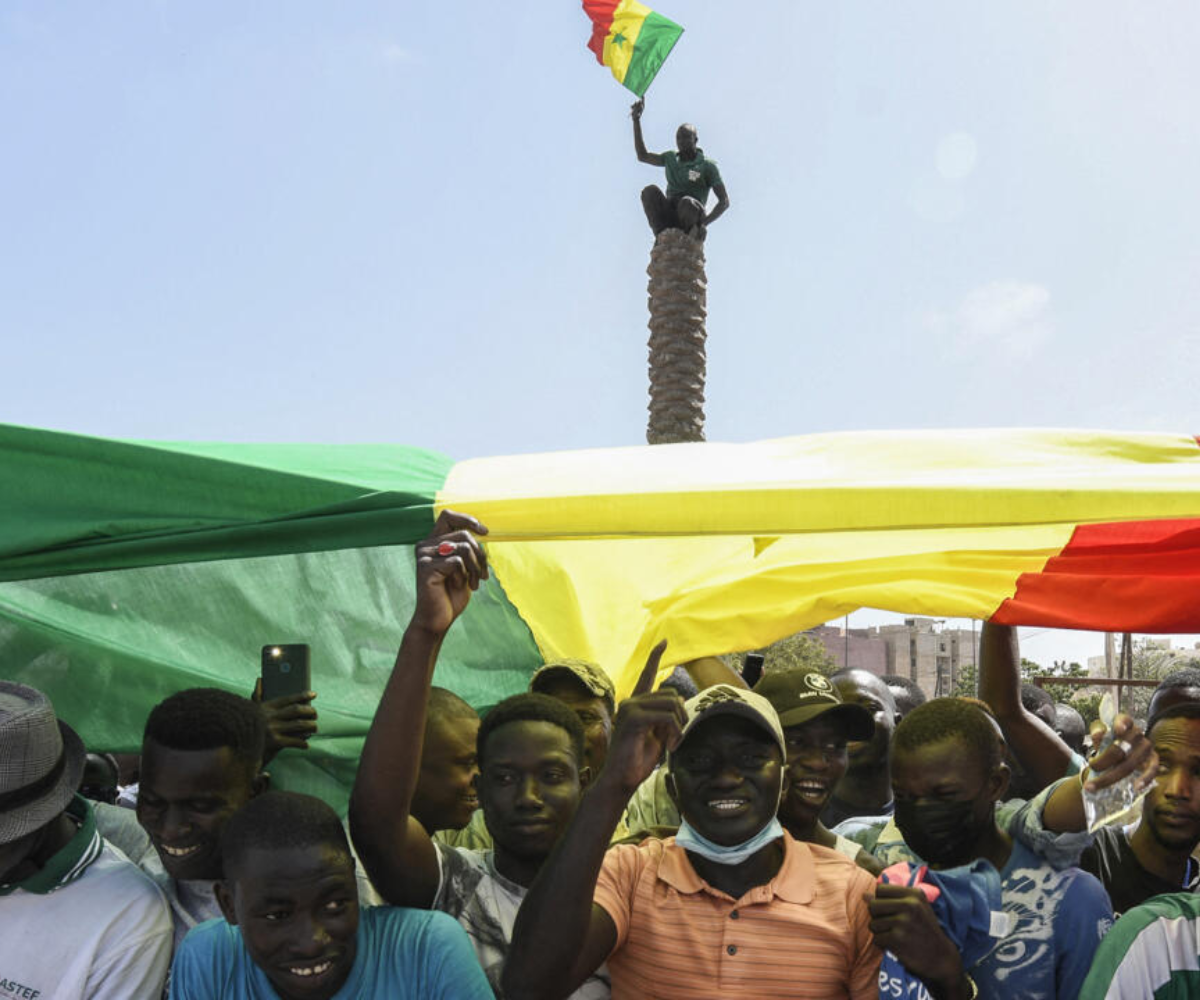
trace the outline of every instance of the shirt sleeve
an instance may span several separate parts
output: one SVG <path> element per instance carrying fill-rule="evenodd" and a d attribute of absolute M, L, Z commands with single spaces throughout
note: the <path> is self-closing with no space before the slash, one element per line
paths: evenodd
<path fill-rule="evenodd" d="M 88 1000 L 156 1000 L 162 996 L 171 962 L 173 935 L 169 927 L 163 932 L 145 938 L 122 951 L 97 974 L 88 979 Z"/>
<path fill-rule="evenodd" d="M 1149 998 L 1169 980 L 1170 963 L 1163 958 L 1170 955 L 1174 942 L 1166 939 L 1156 910 L 1152 907 L 1136 907 L 1122 916 L 1100 943 L 1079 995 L 1092 1000 L 1119 1000 L 1123 998 Z"/>
<path fill-rule="evenodd" d="M 1020 800 L 1011 800 L 1001 804 L 997 811 L 996 818 L 999 826 L 1056 869 L 1061 869 L 1078 866 L 1081 854 L 1092 842 L 1092 836 L 1086 832 L 1058 833 L 1047 829 L 1043 823 L 1043 813 L 1045 805 L 1056 789 L 1065 782 L 1077 780 L 1073 777 L 1066 777 L 1048 786 L 1032 799 L 1027 802 Z"/>
<path fill-rule="evenodd" d="M 1084 872 L 1076 872 L 1063 894 L 1054 923 L 1057 997 L 1072 1000 L 1079 995 L 1102 940 L 1113 925 L 1112 910 L 1107 895 L 1098 880 Z"/>
<path fill-rule="evenodd" d="M 631 918 L 632 900 L 644 853 L 640 848 L 630 845 L 619 845 L 608 849 L 600 871 L 592 900 L 609 915 L 616 927 L 617 935 L 614 952 L 626 942 Z"/>
<path fill-rule="evenodd" d="M 218 943 L 205 924 L 191 931 L 181 944 L 175 955 L 170 971 L 169 1000 L 206 1000 L 215 994 L 220 978 L 217 973 Z"/>
<path fill-rule="evenodd" d="M 439 868 L 439 883 L 431 908 L 458 918 L 478 884 L 480 876 L 477 866 L 472 864 L 467 851 L 434 842 Z"/>
<path fill-rule="evenodd" d="M 424 959 L 424 988 L 420 991 L 421 996 L 433 1000 L 493 1000 L 494 994 L 465 932 L 455 920 L 444 913 L 436 912 L 431 914 L 421 951 Z"/>
<path fill-rule="evenodd" d="M 716 160 L 706 160 L 706 179 L 711 188 L 723 183 Z"/>
<path fill-rule="evenodd" d="M 872 892 L 874 879 L 864 870 L 856 870 L 855 878 L 850 882 L 848 900 L 848 914 L 851 928 L 849 994 L 850 1000 L 876 1000 L 880 996 L 879 973 L 883 953 L 876 945 L 869 927 L 871 916 L 862 894 Z"/>

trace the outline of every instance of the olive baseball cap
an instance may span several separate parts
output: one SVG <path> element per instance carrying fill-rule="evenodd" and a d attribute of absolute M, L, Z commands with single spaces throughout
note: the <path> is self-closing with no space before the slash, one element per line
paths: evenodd
<path fill-rule="evenodd" d="M 751 690 L 726 684 L 719 684 L 704 690 L 685 702 L 687 720 L 682 732 L 681 744 L 700 722 L 719 714 L 738 715 L 756 723 L 771 736 L 786 757 L 786 751 L 782 727 L 778 715 L 768 700 Z"/>
<path fill-rule="evenodd" d="M 575 680 L 594 696 L 604 699 L 608 707 L 610 715 L 615 713 L 616 691 L 612 681 L 599 665 L 587 661 L 575 659 L 565 659 L 546 664 L 535 671 L 528 688 L 532 692 L 544 693 L 543 688 L 554 680 L 565 676 Z"/>

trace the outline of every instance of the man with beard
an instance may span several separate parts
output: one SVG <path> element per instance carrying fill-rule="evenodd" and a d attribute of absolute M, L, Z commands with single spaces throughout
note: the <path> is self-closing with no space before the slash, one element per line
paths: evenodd
<path fill-rule="evenodd" d="M 918 889 L 903 886 L 882 887 L 871 907 L 876 938 L 937 995 L 947 1000 L 978 995 L 1036 1000 L 1077 997 L 1098 945 L 1111 924 L 1111 907 L 1099 882 L 1077 868 L 1056 869 L 996 825 L 996 803 L 1004 796 L 1009 776 L 995 729 L 981 709 L 959 699 L 941 698 L 914 709 L 896 728 L 892 757 L 892 778 L 896 804 L 894 820 L 909 847 L 935 871 L 957 869 L 981 861 L 987 864 L 977 877 L 999 876 L 1005 927 L 997 929 L 998 945 L 967 970 L 949 940 L 929 934 L 929 906 Z"/>
<path fill-rule="evenodd" d="M 862 707 L 873 719 L 874 729 L 870 740 L 852 742 L 849 746 L 847 770 L 824 809 L 821 820 L 831 829 L 848 819 L 864 817 L 870 819 L 889 816 L 892 811 L 892 791 L 889 773 L 890 741 L 896 724 L 900 718 L 892 692 L 881 678 L 866 670 L 852 668 L 836 672 L 831 679 L 842 701 Z"/>
<path fill-rule="evenodd" d="M 514 921 L 529 886 L 573 815 L 588 779 L 582 726 L 576 713 L 560 701 L 535 692 L 514 696 L 494 707 L 482 722 L 477 737 L 478 776 L 476 784 L 486 826 L 495 848 L 478 850 L 436 843 L 412 813 L 431 679 L 444 638 L 488 573 L 486 555 L 476 536 L 488 533 L 474 518 L 448 511 L 441 513 L 432 536 L 416 546 L 416 605 L 366 740 L 350 804 L 350 826 L 355 847 L 381 897 L 394 905 L 439 909 L 459 919 L 492 986 L 498 988 Z M 610 995 L 606 977 L 602 972 L 581 983 L 575 1000 L 602 1000 Z"/>
<path fill-rule="evenodd" d="M 768 701 L 776 711 L 784 731 L 786 754 L 786 781 L 778 816 L 785 829 L 796 839 L 837 850 L 875 875 L 882 867 L 854 841 L 831 832 L 820 820 L 820 814 L 847 768 L 847 744 L 849 740 L 871 741 L 874 725 L 870 715 L 859 705 L 844 704 L 829 680 L 821 673 L 790 670 L 767 673 L 753 689 Z"/>
<path fill-rule="evenodd" d="M 388 907 L 358 908 L 354 861 L 338 817 L 328 805 L 307 795 L 268 791 L 232 817 L 222 837 L 225 877 L 215 887 L 225 920 L 208 921 L 191 932 L 179 950 L 172 971 L 170 1000 L 246 1000 L 276 996 L 289 1000 L 334 1000 L 384 996 L 398 1000 L 490 1000 L 492 993 L 461 928 L 446 915 Z"/>
<path fill-rule="evenodd" d="M 1200 843 L 1200 702 L 1159 700 L 1165 706 L 1151 720 L 1146 731 L 1160 759 L 1156 782 L 1143 801 L 1141 821 L 1132 832 L 1109 825 L 1096 831 L 1094 843 L 1084 852 L 1079 866 L 1097 876 L 1107 889 L 1117 916 L 1154 896 L 1183 890 L 1195 891 L 1200 884 L 1200 866 L 1191 855 Z"/>
<path fill-rule="evenodd" d="M 871 943 L 865 900 L 873 879 L 842 855 L 793 840 L 776 818 L 784 776 L 784 738 L 777 714 L 761 695 L 725 684 L 709 688 L 684 704 L 674 691 L 650 691 L 666 642 L 655 647 L 632 697 L 621 704 L 609 759 L 557 848 L 540 871 L 518 916 L 502 987 L 508 1000 L 562 998 L 607 958 L 616 996 L 704 997 L 835 996 L 876 1000 L 879 954 Z M 666 752 L 670 751 L 668 782 L 684 820 L 676 837 L 605 849 L 629 797 Z"/>

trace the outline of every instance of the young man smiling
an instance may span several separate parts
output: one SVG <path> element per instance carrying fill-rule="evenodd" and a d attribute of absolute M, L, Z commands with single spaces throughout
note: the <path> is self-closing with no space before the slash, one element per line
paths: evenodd
<path fill-rule="evenodd" d="M 608 760 L 559 845 L 539 873 L 518 916 L 502 990 L 509 1000 L 564 997 L 606 958 L 611 970 L 614 998 L 804 997 L 877 998 L 879 953 L 872 943 L 865 900 L 874 880 L 843 856 L 793 840 L 776 819 L 784 778 L 784 738 L 777 714 L 761 695 L 724 684 L 710 688 L 684 704 L 674 691 L 650 692 L 665 642 L 653 651 L 633 697 L 622 703 Z M 628 798 L 653 769 L 664 751 L 670 751 L 668 782 L 684 820 L 674 837 L 605 849 Z"/>
<path fill-rule="evenodd" d="M 871 715 L 861 705 L 844 703 L 831 682 L 823 674 L 798 670 L 768 672 L 753 689 L 768 701 L 777 712 L 784 732 L 786 753 L 786 781 L 778 815 L 784 827 L 796 839 L 836 850 L 874 874 L 882 867 L 855 842 L 830 831 L 820 820 L 821 813 L 847 768 L 849 740 L 869 742 L 875 730 Z"/>
<path fill-rule="evenodd" d="M 154 879 L 171 903 L 177 945 L 195 924 L 221 915 L 212 885 L 223 876 L 220 842 L 224 826 L 239 809 L 267 787 L 262 765 L 266 726 L 258 706 L 249 700 L 218 689 L 196 688 L 171 695 L 150 712 L 144 731 L 137 819 L 149 839 L 150 847 L 133 860 Z"/>
<path fill-rule="evenodd" d="M 293 793 L 269 792 L 250 803 L 229 822 L 222 837 L 225 877 L 217 886 L 217 895 L 225 920 L 208 921 L 191 932 L 178 952 L 172 972 L 170 1000 L 338 1000 L 367 997 L 421 1000 L 491 1000 L 492 993 L 460 927 L 446 915 L 387 907 L 358 908 L 355 866 L 337 814 L 318 799 Z"/>
<path fill-rule="evenodd" d="M 491 984 L 498 989 L 513 924 L 530 883 L 574 813 L 587 778 L 583 729 L 576 712 L 558 700 L 539 693 L 519 694 L 495 706 L 483 720 L 476 739 L 480 772 L 476 783 L 485 821 L 495 849 L 475 850 L 436 843 L 411 813 L 431 678 L 443 640 L 488 572 L 485 554 L 476 536 L 486 534 L 486 528 L 467 516 L 445 511 L 439 518 L 434 535 L 417 546 L 417 601 L 393 669 L 365 743 L 349 810 L 354 845 L 381 897 L 393 904 L 441 910 L 457 918 L 467 932 Z M 603 1000 L 610 992 L 603 973 L 581 983 L 576 1000 Z"/>

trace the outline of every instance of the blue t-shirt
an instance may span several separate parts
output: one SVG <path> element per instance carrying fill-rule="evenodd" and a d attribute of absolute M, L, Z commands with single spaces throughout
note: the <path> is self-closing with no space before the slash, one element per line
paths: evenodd
<path fill-rule="evenodd" d="M 1002 909 L 1008 916 L 1011 926 L 992 952 L 967 970 L 978 986 L 980 997 L 1019 997 L 1023 1000 L 1073 1000 L 1077 997 L 1100 942 L 1112 925 L 1112 911 L 1107 895 L 1097 878 L 1076 868 L 1056 869 L 1019 842 L 1014 842 L 1012 852 L 1001 874 Z"/>
<path fill-rule="evenodd" d="M 357 955 L 348 979 L 331 1000 L 384 997 L 394 1000 L 494 1000 L 492 992 L 464 931 L 454 919 L 442 913 L 386 906 L 361 909 L 357 939 Z M 171 973 L 169 1000 L 279 1000 L 265 973 L 251 959 L 241 939 L 240 931 L 223 920 L 211 920 L 194 927 L 177 951 Z"/>

